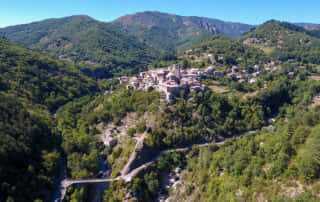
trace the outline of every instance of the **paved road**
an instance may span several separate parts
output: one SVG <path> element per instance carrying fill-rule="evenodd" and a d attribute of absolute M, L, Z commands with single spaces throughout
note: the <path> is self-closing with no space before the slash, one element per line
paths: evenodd
<path fill-rule="evenodd" d="M 72 185 L 75 184 L 101 183 L 103 183 L 115 181 L 122 179 L 126 181 L 126 182 L 130 182 L 137 174 L 148 167 L 160 157 L 165 153 L 170 152 L 185 151 L 190 149 L 194 147 L 200 148 L 209 146 L 213 144 L 220 146 L 224 145 L 225 141 L 224 139 L 223 141 L 219 142 L 212 142 L 200 144 L 195 144 L 184 147 L 172 149 L 169 149 L 163 150 L 157 153 L 150 161 L 146 162 L 142 165 L 134 169 L 130 172 L 126 173 L 129 167 L 131 162 L 133 161 L 136 156 L 135 152 L 131 155 L 128 162 L 121 172 L 121 175 L 116 178 L 108 178 L 102 179 L 104 178 L 91 179 L 75 180 L 69 179 L 65 179 L 61 182 L 60 189 L 60 199 L 55 201 L 62 201 L 66 193 L 67 188 Z M 137 138 L 135 149 L 136 147 L 137 149 L 138 144 L 143 144 L 144 135 L 143 137 Z M 239 133 L 235 135 L 234 135 L 228 139 L 232 138 L 232 137 L 238 137 L 246 133 L 253 133 L 256 131 L 248 131 L 246 132 Z"/>
<path fill-rule="evenodd" d="M 224 141 L 222 142 L 215 143 L 215 142 L 192 145 L 185 147 L 173 149 L 168 149 L 160 151 L 160 152 L 149 161 L 138 167 L 134 169 L 130 172 L 126 174 L 122 174 L 116 178 L 111 178 L 103 179 L 99 178 L 95 179 L 86 179 L 78 180 L 64 179 L 61 184 L 60 189 L 61 194 L 59 195 L 61 196 L 60 200 L 62 200 L 64 197 L 66 193 L 67 188 L 72 185 L 75 184 L 80 184 L 99 183 L 103 183 L 115 181 L 122 179 L 126 181 L 126 182 L 130 182 L 137 174 L 148 167 L 160 157 L 164 154 L 168 152 L 186 151 L 187 150 L 192 148 L 193 147 L 206 147 L 213 144 L 214 143 L 219 146 L 222 146 L 224 143 Z M 137 141 L 138 145 L 139 141 Z"/>

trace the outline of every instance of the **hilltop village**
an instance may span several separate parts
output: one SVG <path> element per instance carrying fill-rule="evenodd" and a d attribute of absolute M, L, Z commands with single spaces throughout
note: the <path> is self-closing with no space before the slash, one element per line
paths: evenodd
<path fill-rule="evenodd" d="M 212 66 L 209 67 L 203 72 L 198 69 L 191 69 L 181 70 L 181 64 L 175 64 L 166 69 L 162 69 L 150 70 L 145 72 L 141 72 L 138 77 L 132 77 L 129 82 L 127 88 L 132 87 L 139 90 L 146 90 L 151 87 L 159 91 L 164 92 L 168 101 L 172 100 L 173 97 L 179 94 L 181 90 L 190 91 L 203 91 L 205 87 L 201 85 L 200 80 L 201 77 L 213 73 L 214 69 Z"/>
<path fill-rule="evenodd" d="M 256 82 L 260 76 L 261 72 L 265 72 L 276 71 L 280 69 L 280 66 L 276 66 L 274 62 L 270 62 L 263 68 L 259 65 L 254 65 L 254 72 L 250 73 L 246 70 L 241 70 L 239 67 L 235 66 L 230 67 L 230 72 L 226 73 L 216 70 L 214 66 L 209 66 L 203 72 L 196 68 L 186 69 L 182 69 L 181 64 L 174 64 L 166 69 L 155 69 L 143 72 L 140 72 L 139 76 L 129 78 L 124 76 L 119 79 L 121 83 L 128 83 L 127 88 L 133 88 L 139 90 L 147 90 L 150 88 L 152 88 L 163 93 L 164 91 L 167 101 L 171 101 L 175 96 L 179 95 L 182 90 L 191 92 L 195 92 L 204 91 L 205 87 L 200 81 L 202 77 L 211 76 L 217 78 L 221 78 L 225 77 L 238 82 L 243 83 L 247 82 L 252 83 Z"/>

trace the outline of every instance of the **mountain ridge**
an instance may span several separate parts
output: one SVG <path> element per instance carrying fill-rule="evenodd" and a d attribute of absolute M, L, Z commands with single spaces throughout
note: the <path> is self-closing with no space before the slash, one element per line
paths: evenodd
<path fill-rule="evenodd" d="M 141 71 L 155 56 L 156 51 L 144 44 L 140 42 L 133 36 L 128 35 L 107 23 L 98 21 L 88 16 L 81 15 L 62 18 L 50 19 L 23 25 L 10 27 L 4 29 L 0 29 L 0 34 L 6 37 L 13 42 L 38 51 L 49 54 L 61 60 L 70 60 L 92 69 L 101 68 L 105 71 L 104 75 L 110 75 L 125 71 L 128 73 Z"/>
<path fill-rule="evenodd" d="M 163 49 L 167 52 L 171 50 L 180 50 L 196 43 L 198 43 L 212 35 L 221 34 L 233 38 L 238 38 L 241 34 L 250 30 L 253 26 L 241 23 L 226 22 L 221 20 L 194 16 L 182 16 L 154 11 L 147 11 L 145 12 L 140 12 L 133 14 L 123 16 L 111 22 L 116 27 L 123 30 L 128 33 L 133 35 L 156 48 Z"/>
<path fill-rule="evenodd" d="M 187 16 L 182 16 L 154 11 L 147 11 L 123 16 L 111 22 L 105 22 L 99 21 L 87 15 L 74 15 L 61 18 L 52 18 L 27 24 L 0 28 L 0 34 L 6 37 L 13 42 L 26 47 L 48 54 L 62 60 L 68 60 L 79 64 L 87 75 L 99 78 L 135 74 L 146 69 L 148 65 L 158 58 L 187 48 L 199 43 L 213 35 L 223 35 L 235 39 L 257 28 L 257 25 L 252 25 L 241 23 L 224 21 L 207 17 Z M 314 36 L 319 38 L 320 34 L 316 27 L 316 24 L 308 23 L 298 23 L 302 30 L 304 26 L 313 26 L 313 30 L 308 31 Z"/>

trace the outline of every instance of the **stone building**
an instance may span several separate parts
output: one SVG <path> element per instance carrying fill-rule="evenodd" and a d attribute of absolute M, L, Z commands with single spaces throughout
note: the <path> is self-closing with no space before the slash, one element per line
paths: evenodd
<path fill-rule="evenodd" d="M 138 77 L 133 77 L 131 78 L 127 87 L 132 87 L 136 89 L 143 90 L 148 90 L 148 88 L 152 87 L 158 91 L 164 92 L 168 101 L 172 100 L 176 96 L 180 94 L 181 90 L 190 91 L 199 91 L 203 90 L 200 81 L 200 77 L 205 74 L 197 69 L 181 70 L 181 64 L 175 64 L 166 69 L 162 69 L 150 70 L 146 72 L 141 72 Z M 206 72 L 211 74 L 215 70 L 211 68 Z"/>

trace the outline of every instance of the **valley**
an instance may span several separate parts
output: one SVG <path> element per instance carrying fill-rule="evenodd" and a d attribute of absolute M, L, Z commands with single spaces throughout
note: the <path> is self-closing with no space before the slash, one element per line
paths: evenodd
<path fill-rule="evenodd" d="M 319 134 L 320 120 L 319 112 L 320 80 L 320 37 L 317 23 L 293 23 L 271 20 L 259 25 L 251 25 L 201 17 L 188 17 L 153 11 L 147 11 L 124 16 L 109 22 L 102 22 L 85 15 L 49 19 L 28 24 L 0 28 L 0 201 L 203 201 L 318 201 L 320 196 L 320 138 Z"/>

